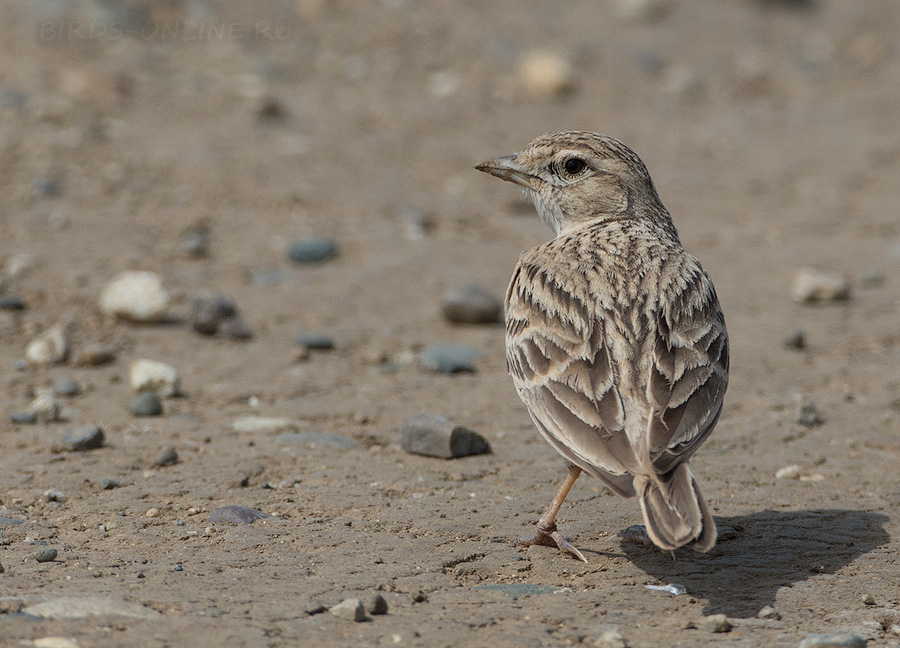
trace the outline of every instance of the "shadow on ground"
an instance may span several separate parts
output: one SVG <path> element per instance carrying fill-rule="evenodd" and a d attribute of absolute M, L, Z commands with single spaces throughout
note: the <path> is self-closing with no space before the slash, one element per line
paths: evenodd
<path fill-rule="evenodd" d="M 636 566 L 663 582 L 684 584 L 691 595 L 707 598 L 710 602 L 704 610 L 706 614 L 722 613 L 739 618 L 753 617 L 764 605 L 773 605 L 778 590 L 816 575 L 834 573 L 860 556 L 888 542 L 890 537 L 883 527 L 889 518 L 881 514 L 851 510 L 826 509 L 822 510 L 778 511 L 765 510 L 751 515 L 715 519 L 721 530 L 719 542 L 711 554 L 706 556 L 682 550 L 674 561 L 669 555 L 635 544 L 623 544 L 623 550 Z"/>

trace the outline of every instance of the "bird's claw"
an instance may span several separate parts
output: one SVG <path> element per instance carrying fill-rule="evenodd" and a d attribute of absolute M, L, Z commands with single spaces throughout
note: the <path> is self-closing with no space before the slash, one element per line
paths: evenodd
<path fill-rule="evenodd" d="M 539 527 L 535 535 L 531 538 L 521 538 L 516 541 L 517 546 L 524 546 L 539 545 L 555 547 L 562 551 L 569 553 L 578 559 L 586 563 L 588 562 L 580 550 L 571 544 L 558 530 L 555 524 L 545 530 Z"/>

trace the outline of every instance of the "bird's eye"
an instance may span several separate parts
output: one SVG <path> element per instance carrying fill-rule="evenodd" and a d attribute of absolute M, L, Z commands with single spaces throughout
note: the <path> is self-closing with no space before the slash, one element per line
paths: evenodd
<path fill-rule="evenodd" d="M 577 157 L 573 157 L 567 159 L 564 163 L 564 168 L 567 174 L 572 175 L 577 175 L 585 169 L 586 165 L 585 161 Z"/>

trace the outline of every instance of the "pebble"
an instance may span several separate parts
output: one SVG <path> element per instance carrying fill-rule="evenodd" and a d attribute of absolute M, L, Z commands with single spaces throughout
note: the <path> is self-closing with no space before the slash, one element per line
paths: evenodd
<path fill-rule="evenodd" d="M 723 633 L 728 632 L 732 629 L 732 625 L 725 614 L 714 614 L 703 618 L 697 626 L 702 630 L 712 633 Z"/>
<path fill-rule="evenodd" d="M 332 607 L 328 610 L 331 614 L 340 618 L 356 622 L 361 622 L 367 619 L 365 607 L 359 599 L 349 598 Z"/>
<path fill-rule="evenodd" d="M 791 289 L 791 298 L 797 303 L 805 304 L 841 301 L 849 299 L 851 295 L 851 287 L 849 281 L 839 273 L 819 271 L 808 268 L 802 268 L 795 273 Z"/>
<path fill-rule="evenodd" d="M 798 465 L 788 465 L 778 470 L 775 474 L 775 479 L 799 479 L 802 473 L 802 468 Z"/>
<path fill-rule="evenodd" d="M 13 596 L 2 596 L 0 599 L 0 614 L 16 614 L 21 611 L 25 604 L 24 599 Z M 0 565 L 0 573 L 4 572 L 2 565 Z"/>
<path fill-rule="evenodd" d="M 177 371 L 171 366 L 161 362 L 147 359 L 140 359 L 132 363 L 129 372 L 130 385 L 135 392 L 150 391 L 155 391 L 162 397 L 171 397 L 180 393 L 181 382 Z"/>
<path fill-rule="evenodd" d="M 271 431 L 288 428 L 296 428 L 298 423 L 292 419 L 286 418 L 274 417 L 247 416 L 233 420 L 230 427 L 236 432 L 245 432 Z"/>
<path fill-rule="evenodd" d="M 824 423 L 824 419 L 815 403 L 811 402 L 807 402 L 800 407 L 797 418 L 797 422 L 808 427 L 815 427 Z"/>
<path fill-rule="evenodd" d="M 163 407 L 162 402 L 158 394 L 154 391 L 146 391 L 133 398 L 130 403 L 129 408 L 134 415 L 138 417 L 147 417 L 158 416 L 163 413 Z"/>
<path fill-rule="evenodd" d="M 29 404 L 29 412 L 34 415 L 37 421 L 44 422 L 53 422 L 61 420 L 62 404 L 57 400 L 53 394 L 48 392 L 40 394 Z"/>
<path fill-rule="evenodd" d="M 86 596 L 68 596 L 50 599 L 23 609 L 22 613 L 38 617 L 57 619 L 70 619 L 100 616 L 119 616 L 148 619 L 158 619 L 162 617 L 161 613 L 138 604 L 114 597 Z"/>
<path fill-rule="evenodd" d="M 327 607 L 318 600 L 313 599 L 303 606 L 302 610 L 306 615 L 312 616 L 327 611 Z"/>
<path fill-rule="evenodd" d="M 0 296 L 0 310 L 20 311 L 26 309 L 26 304 L 21 298 L 10 296 Z"/>
<path fill-rule="evenodd" d="M 206 523 L 211 524 L 220 523 L 251 524 L 257 520 L 271 517 L 262 511 L 248 507 L 237 505 L 227 505 L 216 509 L 207 518 Z"/>
<path fill-rule="evenodd" d="M 374 593 L 369 599 L 366 607 L 370 615 L 376 616 L 379 615 L 384 615 L 388 613 L 388 604 L 383 595 L 379 593 Z"/>
<path fill-rule="evenodd" d="M 253 330 L 245 323 L 241 317 L 236 315 L 225 319 L 221 322 L 221 332 L 228 338 L 236 340 L 250 340 L 253 336 Z"/>
<path fill-rule="evenodd" d="M 1 562 L 0 565 L 0 574 L 4 573 L 5 572 L 5 568 L 3 566 Z M 0 613 L 3 613 L 2 605 L 4 601 L 0 600 Z"/>
<path fill-rule="evenodd" d="M 222 294 L 208 295 L 207 293 L 193 296 L 191 311 L 189 319 L 193 329 L 201 334 L 212 335 L 218 332 L 220 326 L 226 319 L 235 317 L 237 313 L 237 307 L 231 298 Z"/>
<path fill-rule="evenodd" d="M 864 605 L 871 606 L 876 604 L 875 598 L 870 594 L 866 593 L 861 595 L 861 601 Z"/>
<path fill-rule="evenodd" d="M 483 287 L 473 284 L 468 284 L 447 293 L 441 305 L 441 310 L 445 319 L 453 323 L 482 324 L 491 324 L 499 321 L 503 312 L 503 303 L 498 297 Z"/>
<path fill-rule="evenodd" d="M 121 486 L 121 485 L 116 479 L 105 478 L 100 481 L 100 486 L 102 490 L 112 490 Z"/>
<path fill-rule="evenodd" d="M 457 373 L 472 373 L 476 371 L 474 360 L 484 354 L 482 351 L 465 345 L 445 343 L 431 346 L 423 350 L 419 355 L 419 364 L 424 369 L 436 373 L 448 374 Z"/>
<path fill-rule="evenodd" d="M 158 322 L 164 318 L 169 305 L 169 294 L 163 286 L 162 279 L 156 273 L 145 271 L 126 271 L 119 274 L 104 287 L 100 296 L 100 309 L 104 313 L 135 322 L 146 323 Z"/>
<path fill-rule="evenodd" d="M 338 252 L 338 244 L 333 238 L 317 236 L 295 241 L 289 247 L 287 251 L 287 257 L 292 261 L 303 264 L 316 263 L 322 262 L 336 256 Z"/>
<path fill-rule="evenodd" d="M 76 640 L 63 637 L 50 636 L 34 639 L 33 644 L 34 648 L 79 648 Z"/>
<path fill-rule="evenodd" d="M 781 620 L 781 615 L 774 607 L 767 605 L 762 608 L 757 614 L 757 618 L 761 619 L 772 620 Z"/>
<path fill-rule="evenodd" d="M 849 634 L 809 634 L 799 643 L 799 648 L 865 648 L 866 642 L 863 638 L 857 635 Z"/>
<path fill-rule="evenodd" d="M 786 348 L 798 350 L 806 348 L 805 332 L 801 329 L 793 329 L 785 334 L 783 338 L 783 344 Z"/>
<path fill-rule="evenodd" d="M 32 341 L 26 346 L 25 355 L 27 361 L 32 365 L 43 366 L 65 362 L 69 352 L 68 326 L 62 322 L 53 326 L 40 336 Z"/>
<path fill-rule="evenodd" d="M 169 466 L 177 464 L 179 460 L 179 455 L 176 448 L 171 446 L 163 449 L 159 454 L 155 462 L 155 465 L 161 467 Z"/>
<path fill-rule="evenodd" d="M 34 180 L 32 184 L 34 195 L 41 198 L 53 198 L 58 197 L 61 193 L 61 181 L 57 178 L 53 178 L 39 177 Z"/>
<path fill-rule="evenodd" d="M 51 389 L 55 394 L 63 396 L 74 396 L 80 394 L 82 391 L 82 385 L 73 379 L 68 377 L 61 377 L 54 382 Z"/>
<path fill-rule="evenodd" d="M 181 238 L 180 247 L 190 258 L 202 258 L 208 256 L 210 241 L 210 232 L 208 224 L 198 224 L 185 231 Z"/>
<path fill-rule="evenodd" d="M 324 432 L 301 432 L 297 433 L 287 433 L 279 434 L 276 438 L 276 443 L 283 444 L 310 443 L 340 449 L 352 449 L 357 448 L 359 444 L 354 440 L 340 435 Z"/>
<path fill-rule="evenodd" d="M 66 450 L 73 451 L 87 451 L 102 447 L 105 441 L 105 435 L 103 429 L 99 426 L 94 425 L 75 428 L 65 433 L 62 440 L 63 446 Z"/>
<path fill-rule="evenodd" d="M 296 335 L 294 340 L 297 345 L 313 350 L 330 350 L 335 347 L 335 343 L 333 339 L 326 334 L 314 332 L 302 333 Z"/>
<path fill-rule="evenodd" d="M 650 23 L 658 21 L 665 17 L 671 11 L 673 4 L 673 0 L 617 0 L 616 5 L 616 13 L 620 20 L 629 23 Z"/>
<path fill-rule="evenodd" d="M 98 366 L 116 361 L 116 352 L 115 348 L 109 345 L 100 343 L 92 343 L 87 345 L 77 353 L 74 360 L 77 365 Z"/>
<path fill-rule="evenodd" d="M 488 454 L 492 451 L 489 442 L 476 432 L 455 423 L 439 415 L 427 413 L 419 413 L 405 417 L 400 429 L 400 446 L 409 453 L 448 459 L 481 454 Z"/>
<path fill-rule="evenodd" d="M 19 412 L 11 414 L 10 418 L 11 422 L 19 424 L 34 424 L 37 420 L 37 416 L 32 412 Z"/>
<path fill-rule="evenodd" d="M 628 648 L 628 645 L 619 628 L 614 626 L 602 627 L 596 630 L 596 635 L 590 644 L 596 648 Z"/>
<path fill-rule="evenodd" d="M 532 50 L 524 55 L 520 61 L 518 68 L 519 78 L 523 85 L 531 94 L 541 97 L 552 97 L 561 95 L 572 90 L 574 86 L 574 75 L 572 66 L 567 58 L 556 52 L 545 50 Z"/>
<path fill-rule="evenodd" d="M 51 547 L 38 547 L 33 552 L 33 556 L 37 562 L 43 563 L 44 562 L 50 562 L 56 560 L 58 553 L 56 549 Z"/>

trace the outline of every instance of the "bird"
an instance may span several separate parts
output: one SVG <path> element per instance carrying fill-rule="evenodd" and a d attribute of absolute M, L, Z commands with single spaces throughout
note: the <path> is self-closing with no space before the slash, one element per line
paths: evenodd
<path fill-rule="evenodd" d="M 630 148 L 615 138 L 589 131 L 567 130 L 539 136 L 521 152 L 481 162 L 474 168 L 520 186 L 555 237 L 520 254 L 504 301 L 507 369 L 539 432 L 567 462 L 568 472 L 553 500 L 539 519 L 534 537 L 519 540 L 519 545 L 547 544 L 587 562 L 582 552 L 560 533 L 555 518 L 581 472 L 594 476 L 619 496 L 639 499 L 647 539 L 666 552 L 685 546 L 706 553 L 716 544 L 716 526 L 688 463 L 716 426 L 723 408 L 729 369 L 729 344 L 725 321 L 712 280 L 696 258 L 685 251 L 671 217 L 660 198 L 645 164 Z"/>

